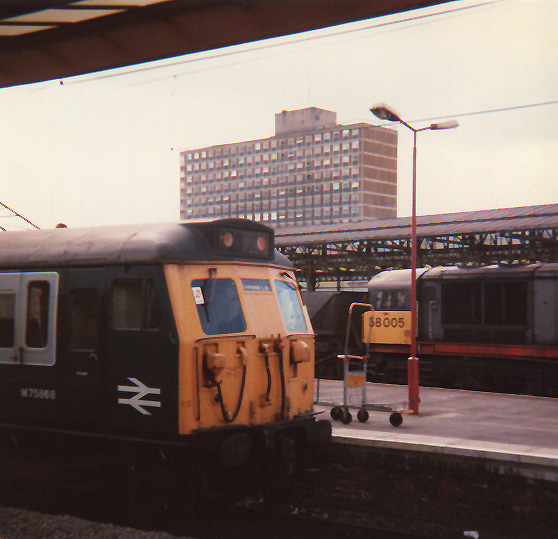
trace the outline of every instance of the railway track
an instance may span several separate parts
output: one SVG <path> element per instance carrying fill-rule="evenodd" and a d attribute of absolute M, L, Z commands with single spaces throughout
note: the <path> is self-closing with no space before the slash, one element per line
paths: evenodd
<path fill-rule="evenodd" d="M 189 528 L 183 525 L 179 526 L 172 519 L 165 521 L 161 520 L 155 530 L 149 527 L 142 529 L 124 521 L 118 524 L 104 521 L 102 515 L 92 515 L 88 518 L 67 514 L 50 513 L 15 507 L 0 507 L 0 538 L 5 539 L 39 539 L 45 537 L 55 537 L 59 539 L 72 539 L 79 537 L 134 539 L 227 539 L 253 537 L 265 537 L 269 539 L 282 539 L 286 537 L 319 537 L 325 539 L 340 539 L 344 538 L 361 539 L 414 538 L 406 534 L 397 534 L 393 532 L 362 526 L 331 522 L 326 515 L 307 515 L 304 511 L 294 507 L 287 507 L 285 511 L 263 507 L 253 508 L 236 506 L 219 512 L 214 519 L 206 521 L 205 525 L 196 524 Z"/>

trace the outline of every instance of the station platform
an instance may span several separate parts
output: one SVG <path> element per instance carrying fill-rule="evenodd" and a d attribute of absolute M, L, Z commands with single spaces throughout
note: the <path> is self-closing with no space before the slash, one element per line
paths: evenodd
<path fill-rule="evenodd" d="M 371 411 L 367 423 L 360 423 L 356 417 L 357 409 L 350 409 L 354 419 L 347 425 L 332 420 L 330 415 L 331 403 L 343 404 L 343 380 L 317 380 L 315 390 L 317 401 L 315 410 L 324 412 L 320 417 L 330 419 L 332 426 L 334 443 L 366 446 L 389 449 L 477 458 L 509 466 L 511 473 L 528 476 L 547 481 L 558 482 L 558 399 L 551 398 L 435 388 L 420 388 L 420 401 L 419 414 L 403 414 L 403 424 L 394 428 L 389 422 L 389 413 Z M 407 386 L 367 383 L 366 392 L 366 403 L 400 406 L 409 398 Z M 361 404 L 361 396 L 352 400 L 355 404 Z"/>

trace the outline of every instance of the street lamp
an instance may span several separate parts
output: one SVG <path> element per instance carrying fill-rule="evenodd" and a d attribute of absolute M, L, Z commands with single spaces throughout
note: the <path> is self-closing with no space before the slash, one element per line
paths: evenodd
<path fill-rule="evenodd" d="M 392 109 L 385 104 L 381 103 L 372 107 L 370 111 L 379 119 L 400 123 L 412 131 L 414 136 L 413 155 L 412 203 L 411 234 L 411 335 L 410 355 L 408 365 L 409 406 L 414 413 L 418 413 L 420 400 L 419 393 L 419 366 L 416 352 L 417 346 L 416 340 L 417 332 L 417 312 L 416 289 L 417 246 L 416 227 L 416 175 L 417 153 L 417 133 L 423 131 L 449 129 L 456 128 L 459 124 L 455 119 L 431 124 L 421 128 L 415 128 L 406 122 Z"/>

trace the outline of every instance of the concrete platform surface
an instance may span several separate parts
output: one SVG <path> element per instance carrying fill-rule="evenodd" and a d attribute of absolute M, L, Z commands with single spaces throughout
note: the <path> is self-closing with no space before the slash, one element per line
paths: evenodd
<path fill-rule="evenodd" d="M 315 389 L 318 399 L 316 410 L 324 412 L 321 417 L 332 421 L 334 441 L 340 443 L 363 444 L 384 447 L 458 455 L 543 466 L 558 478 L 558 399 L 434 388 L 420 388 L 420 401 L 419 414 L 403 414 L 403 424 L 394 428 L 389 422 L 389 413 L 370 411 L 370 419 L 365 423 L 360 423 L 356 416 L 358 408 L 350 409 L 354 420 L 348 425 L 330 419 L 331 404 L 343 404 L 343 381 L 320 380 Z M 366 383 L 366 404 L 390 404 L 396 409 L 405 408 L 405 402 L 408 398 L 408 390 L 406 386 Z M 349 390 L 350 402 L 357 406 L 362 402 L 362 388 Z"/>

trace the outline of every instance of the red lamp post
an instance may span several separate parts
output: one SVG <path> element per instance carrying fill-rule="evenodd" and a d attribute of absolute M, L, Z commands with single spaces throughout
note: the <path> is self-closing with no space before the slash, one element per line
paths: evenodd
<path fill-rule="evenodd" d="M 438 130 L 456 128 L 459 124 L 455 119 L 432 124 L 421 128 L 415 128 L 400 118 L 398 114 L 385 104 L 378 104 L 369 109 L 378 119 L 400 123 L 412 131 L 414 140 L 413 149 L 412 203 L 411 232 L 411 330 L 410 356 L 408 362 L 408 378 L 409 406 L 413 413 L 419 414 L 419 361 L 417 355 L 417 310 L 416 287 L 417 245 L 416 222 L 416 176 L 417 154 L 417 132 L 429 130 Z"/>

